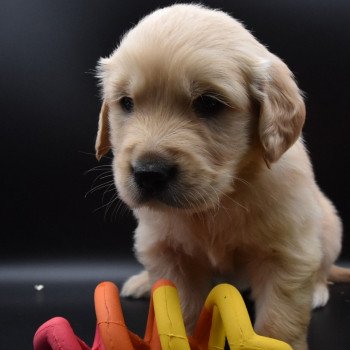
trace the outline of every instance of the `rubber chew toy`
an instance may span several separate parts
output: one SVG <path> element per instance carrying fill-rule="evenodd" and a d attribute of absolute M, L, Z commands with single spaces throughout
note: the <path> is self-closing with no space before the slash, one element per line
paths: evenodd
<path fill-rule="evenodd" d="M 117 287 L 112 282 L 103 282 L 96 287 L 95 294 L 95 306 L 97 322 L 94 344 L 91 349 L 80 339 L 75 335 L 69 324 L 65 319 L 58 317 L 46 322 L 39 328 L 34 337 L 34 350 L 40 350 L 191 350 L 224 350 L 226 338 L 231 350 L 293 350 L 289 345 L 281 341 L 257 335 L 254 331 L 243 299 L 238 291 L 233 286 L 226 284 L 219 285 L 212 290 L 207 298 L 192 336 L 188 337 L 186 333 L 177 290 L 172 282 L 165 280 L 160 280 L 153 286 L 145 335 L 143 339 L 129 330 L 125 323 L 122 311 Z"/>
<path fill-rule="evenodd" d="M 143 340 L 131 332 L 127 331 L 120 306 L 117 289 L 112 283 L 107 282 L 98 286 L 95 293 L 95 303 L 98 327 L 106 350 L 217 350 L 224 349 L 226 337 L 231 350 L 293 350 L 289 345 L 281 341 L 257 335 L 254 331 L 243 299 L 237 289 L 227 284 L 222 284 L 214 288 L 209 295 L 206 301 L 192 337 L 187 337 L 181 312 L 178 294 L 174 285 L 170 281 L 162 280 L 153 285 L 150 307 L 145 336 Z"/>

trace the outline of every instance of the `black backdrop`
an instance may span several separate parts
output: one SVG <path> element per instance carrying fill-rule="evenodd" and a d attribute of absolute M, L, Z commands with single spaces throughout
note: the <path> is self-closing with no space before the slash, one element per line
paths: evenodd
<path fill-rule="evenodd" d="M 100 102 L 94 71 L 98 58 L 107 55 L 116 47 L 119 37 L 145 14 L 158 7 L 169 5 L 171 1 L 106 1 L 91 1 L 1 0 L 0 13 L 0 82 L 1 125 L 0 129 L 1 155 L 1 229 L 0 258 L 20 259 L 31 256 L 40 257 L 94 255 L 101 254 L 119 256 L 131 253 L 132 231 L 136 223 L 125 207 L 107 206 L 114 192 L 96 191 L 84 198 L 91 188 L 111 179 L 101 171 L 84 172 L 98 165 L 93 155 L 95 135 Z M 349 152 L 349 126 L 350 28 L 348 23 L 350 16 L 350 2 L 339 0 L 272 0 L 266 1 L 240 0 L 228 1 L 204 1 L 208 5 L 224 9 L 243 21 L 250 30 L 275 53 L 284 59 L 294 72 L 302 89 L 306 92 L 308 116 L 304 132 L 305 138 L 312 157 L 318 182 L 327 195 L 334 201 L 343 219 L 345 228 L 345 246 L 343 256 L 350 258 L 350 238 L 346 237 L 350 226 L 350 216 L 348 204 L 350 171 L 348 166 Z M 110 159 L 104 159 L 102 165 L 110 165 Z"/>

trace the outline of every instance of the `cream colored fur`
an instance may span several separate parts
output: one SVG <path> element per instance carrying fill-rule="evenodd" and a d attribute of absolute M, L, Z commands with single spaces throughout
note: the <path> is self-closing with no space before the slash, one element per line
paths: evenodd
<path fill-rule="evenodd" d="M 251 288 L 256 307 L 255 329 L 258 333 L 287 341 L 297 350 L 307 350 L 306 336 L 312 307 L 324 305 L 328 299 L 327 279 L 329 271 L 341 248 L 341 223 L 333 206 L 316 184 L 311 164 L 300 135 L 305 115 L 303 98 L 288 67 L 254 38 L 241 24 L 225 13 L 193 5 L 176 5 L 157 11 L 146 17 L 127 34 L 110 57 L 100 60 L 99 69 L 104 101 L 96 147 L 99 158 L 111 148 L 114 155 L 113 166 L 116 186 L 122 200 L 133 209 L 138 222 L 135 238 L 135 252 L 146 270 L 125 282 L 122 295 L 138 297 L 147 294 L 152 283 L 159 278 L 169 278 L 178 286 L 187 326 L 191 329 L 206 296 L 212 286 L 213 277 L 220 276 L 231 283 L 247 282 Z M 169 206 L 158 201 L 140 202 L 131 171 L 134 162 L 147 153 L 158 154 L 174 161 L 182 170 L 174 195 L 179 205 Z M 191 106 L 194 98 L 207 93 L 213 94 L 227 106 L 219 116 L 207 121 L 198 117 Z M 121 108 L 120 101 L 126 95 L 134 100 L 134 110 L 128 114 Z"/>

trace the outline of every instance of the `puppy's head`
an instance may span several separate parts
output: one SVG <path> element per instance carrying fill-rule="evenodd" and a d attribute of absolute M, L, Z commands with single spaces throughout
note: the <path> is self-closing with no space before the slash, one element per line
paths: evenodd
<path fill-rule="evenodd" d="M 216 206 L 223 197 L 235 190 L 236 179 L 247 164 L 265 159 L 268 165 L 278 160 L 281 156 L 299 137 L 304 120 L 305 112 L 303 100 L 290 72 L 286 65 L 263 46 L 238 22 L 224 13 L 193 5 L 176 5 L 155 12 L 146 17 L 123 38 L 119 46 L 110 57 L 101 59 L 98 66 L 104 98 L 96 144 L 96 154 L 99 159 L 111 148 L 114 154 L 114 165 L 115 183 L 121 198 L 132 208 L 144 205 L 163 208 L 172 207 L 196 210 L 201 210 Z"/>

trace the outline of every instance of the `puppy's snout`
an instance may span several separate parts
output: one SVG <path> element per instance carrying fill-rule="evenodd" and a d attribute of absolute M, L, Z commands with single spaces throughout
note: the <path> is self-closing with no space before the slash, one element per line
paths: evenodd
<path fill-rule="evenodd" d="M 132 168 L 134 178 L 136 183 L 138 187 L 148 195 L 152 195 L 163 190 L 168 184 L 175 176 L 177 172 L 177 166 L 162 158 L 156 158 L 152 159 L 146 159 L 137 161 L 135 165 Z"/>

